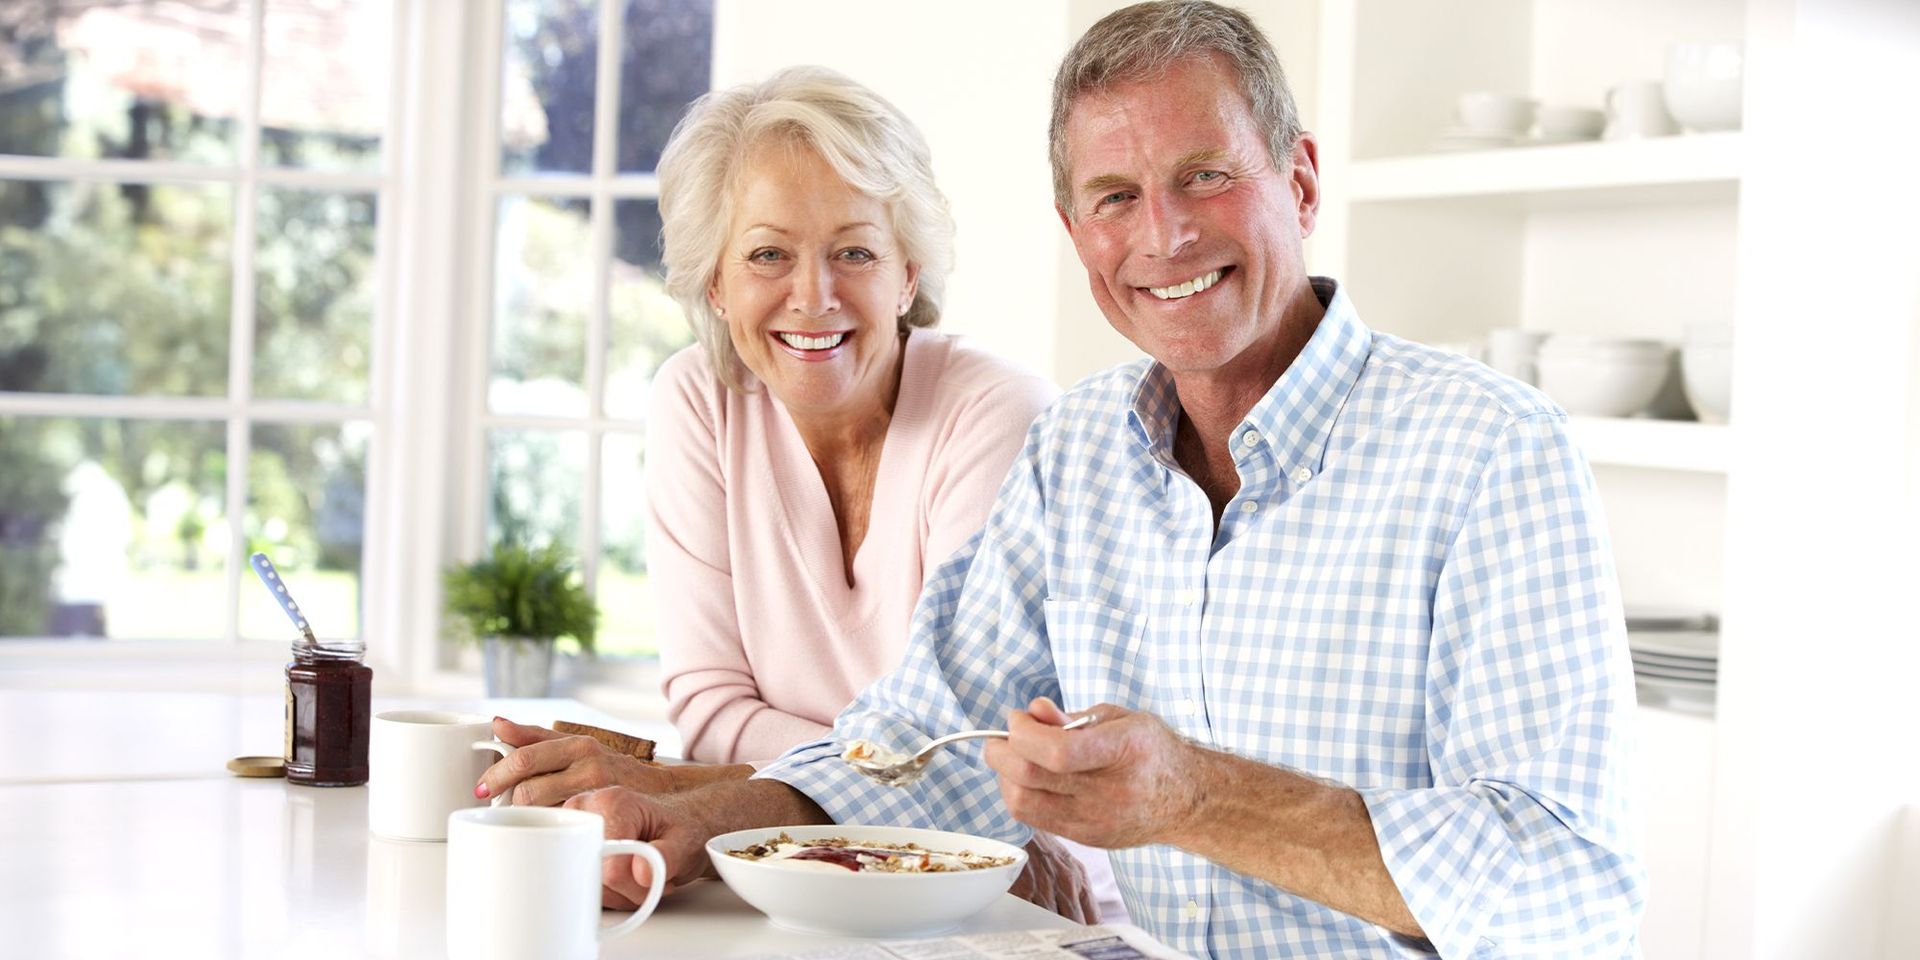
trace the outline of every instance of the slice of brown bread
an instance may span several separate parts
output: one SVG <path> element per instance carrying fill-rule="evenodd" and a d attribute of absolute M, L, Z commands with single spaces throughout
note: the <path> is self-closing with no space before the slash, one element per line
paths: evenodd
<path fill-rule="evenodd" d="M 624 734 L 594 726 L 567 721 L 557 721 L 552 725 L 555 731 L 563 734 L 588 736 L 615 752 L 645 761 L 653 761 L 655 746 L 654 741 Z"/>

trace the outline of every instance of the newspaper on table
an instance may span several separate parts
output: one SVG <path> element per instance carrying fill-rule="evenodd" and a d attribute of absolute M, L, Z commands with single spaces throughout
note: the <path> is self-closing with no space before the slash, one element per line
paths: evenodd
<path fill-rule="evenodd" d="M 765 955 L 754 960 L 889 960 L 1187 960 L 1187 956 L 1168 947 L 1132 924 L 1110 924 L 1069 929 L 1010 931 L 914 940 L 893 940 L 818 949 L 795 954 Z"/>

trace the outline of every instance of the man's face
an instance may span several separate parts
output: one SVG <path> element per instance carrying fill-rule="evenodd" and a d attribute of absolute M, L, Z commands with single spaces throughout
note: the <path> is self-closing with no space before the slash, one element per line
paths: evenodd
<path fill-rule="evenodd" d="M 1160 77 L 1114 85 L 1083 96 L 1071 110 L 1065 129 L 1072 215 L 1061 211 L 1099 306 L 1115 329 L 1176 374 L 1264 369 L 1267 347 L 1278 341 L 1286 311 L 1306 283 L 1301 242 L 1312 229 L 1318 201 L 1313 142 L 1305 135 L 1286 168 L 1277 170 L 1227 62 L 1217 57 L 1182 60 Z"/>

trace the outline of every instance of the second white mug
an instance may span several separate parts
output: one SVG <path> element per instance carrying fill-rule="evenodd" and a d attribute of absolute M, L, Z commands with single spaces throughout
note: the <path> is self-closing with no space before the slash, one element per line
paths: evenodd
<path fill-rule="evenodd" d="M 491 719 L 480 715 L 428 710 L 403 710 L 378 713 L 373 720 L 369 748 L 368 818 L 370 830 L 378 836 L 406 840 L 446 840 L 447 818 L 453 811 L 485 804 L 472 794 L 479 778 L 497 758 L 510 754 L 515 748 L 491 738 Z"/>
<path fill-rule="evenodd" d="M 655 879 L 666 875 L 661 854 L 645 841 L 604 839 L 604 821 L 599 815 L 575 809 L 535 807 L 460 810 L 449 816 L 446 893 L 447 956 L 464 960 L 593 960 L 602 941 L 628 933 L 645 920 L 655 909 L 665 885 L 656 881 L 635 913 L 610 926 L 601 926 L 602 864 L 606 857 L 632 855 L 646 860 Z"/>

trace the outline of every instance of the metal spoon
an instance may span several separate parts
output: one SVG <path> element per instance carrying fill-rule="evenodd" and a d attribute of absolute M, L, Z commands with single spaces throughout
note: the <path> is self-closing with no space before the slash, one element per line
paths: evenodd
<path fill-rule="evenodd" d="M 1009 738 L 1009 732 L 1002 730 L 983 729 L 957 732 L 933 740 L 911 756 L 902 756 L 875 746 L 865 741 L 855 741 L 842 756 L 849 765 L 868 777 L 881 783 L 893 786 L 905 786 L 920 780 L 925 773 L 929 758 L 939 749 L 950 744 L 970 739 Z M 1060 730 L 1074 730 L 1092 724 L 1097 717 L 1093 714 L 1086 714 L 1061 726 Z M 852 756 L 863 743 L 868 746 L 868 756 Z"/>

